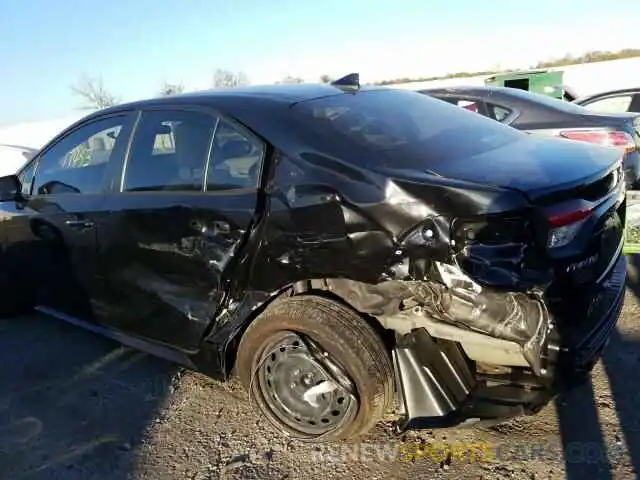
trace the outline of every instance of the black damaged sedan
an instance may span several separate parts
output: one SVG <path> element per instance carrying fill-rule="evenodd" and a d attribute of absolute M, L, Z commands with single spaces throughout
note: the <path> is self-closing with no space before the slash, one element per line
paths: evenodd
<path fill-rule="evenodd" d="M 619 150 L 532 136 L 416 92 L 359 86 L 355 75 L 332 84 L 250 87 L 180 95 L 120 105 L 94 113 L 60 133 L 15 175 L 0 179 L 2 306 L 5 316 L 35 309 L 218 378 L 240 377 L 260 411 L 283 433 L 315 441 L 357 437 L 368 431 L 390 406 L 399 407 L 399 429 L 434 428 L 537 412 L 559 391 L 587 379 L 619 318 L 627 264 L 621 252 L 625 219 L 625 191 Z"/>

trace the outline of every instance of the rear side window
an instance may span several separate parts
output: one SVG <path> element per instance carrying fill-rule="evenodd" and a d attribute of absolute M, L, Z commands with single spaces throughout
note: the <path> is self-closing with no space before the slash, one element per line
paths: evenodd
<path fill-rule="evenodd" d="M 203 189 L 206 165 L 211 147 L 213 134 L 218 118 L 205 112 L 173 110 L 156 110 L 143 113 L 136 129 L 130 153 L 126 163 L 123 182 L 123 191 L 199 191 Z"/>
<path fill-rule="evenodd" d="M 212 157 L 207 173 L 207 191 L 252 188 L 257 188 L 259 181 L 263 156 L 265 151 L 264 144 L 240 127 L 224 119 L 221 119 L 215 133 Z"/>
<path fill-rule="evenodd" d="M 400 90 L 382 89 L 352 94 L 342 94 L 298 103 L 292 109 L 300 123 L 316 133 L 324 150 L 330 150 L 335 143 L 344 142 L 352 147 L 358 147 L 367 151 L 367 155 L 357 155 L 361 160 L 369 164 L 374 163 L 385 167 L 414 168 L 422 166 L 428 168 L 430 163 L 448 161 L 452 155 L 470 156 L 494 149 L 522 138 L 522 133 L 485 117 L 420 93 Z"/>
<path fill-rule="evenodd" d="M 620 113 L 628 111 L 632 101 L 632 95 L 624 95 L 620 96 L 614 96 L 596 100 L 583 105 L 590 110 L 601 113 Z"/>

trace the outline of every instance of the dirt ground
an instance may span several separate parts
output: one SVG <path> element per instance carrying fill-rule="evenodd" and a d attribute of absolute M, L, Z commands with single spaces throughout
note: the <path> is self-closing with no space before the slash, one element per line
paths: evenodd
<path fill-rule="evenodd" d="M 243 390 L 235 383 L 221 384 L 40 314 L 0 322 L 0 479 L 218 479 L 280 479 L 349 478 L 370 480 L 396 478 L 528 479 L 565 478 L 586 479 L 637 478 L 636 470 L 640 465 L 640 389 L 640 304 L 634 292 L 636 277 L 632 277 L 619 329 L 594 373 L 592 384 L 561 398 L 538 415 L 491 427 L 429 431 L 396 436 L 390 422 L 383 423 L 359 445 L 330 445 L 320 448 L 292 441 L 275 432 L 252 409 Z M 458 453 L 446 459 L 442 452 L 445 445 Z M 492 456 L 480 462 L 477 448 Z"/>

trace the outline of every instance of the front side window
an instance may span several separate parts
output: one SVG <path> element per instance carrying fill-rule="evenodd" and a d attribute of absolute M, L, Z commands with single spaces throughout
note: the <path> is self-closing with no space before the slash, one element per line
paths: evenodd
<path fill-rule="evenodd" d="M 35 174 L 33 193 L 38 195 L 64 193 L 99 193 L 102 189 L 102 183 L 108 162 L 112 159 L 116 144 L 119 140 L 127 142 L 119 136 L 128 120 L 129 116 L 115 116 L 99 120 L 78 128 L 41 154 L 37 160 L 37 168 Z"/>
<path fill-rule="evenodd" d="M 217 117 L 199 111 L 165 110 L 144 112 L 136 130 L 124 174 L 123 191 L 201 191 L 203 187 L 205 170 L 217 121 Z"/>
<path fill-rule="evenodd" d="M 621 96 L 616 96 L 600 99 L 583 105 L 590 110 L 601 113 L 615 113 L 628 112 L 632 99 L 632 95 L 625 95 Z"/>

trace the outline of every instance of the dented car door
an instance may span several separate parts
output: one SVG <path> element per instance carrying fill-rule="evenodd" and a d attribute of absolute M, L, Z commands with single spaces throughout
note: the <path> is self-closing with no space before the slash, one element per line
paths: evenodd
<path fill-rule="evenodd" d="M 102 303 L 104 310 L 100 318 L 110 326 L 149 339 L 170 344 L 185 350 L 195 350 L 224 297 L 235 254 L 240 249 L 254 217 L 258 195 L 258 178 L 263 152 L 262 144 L 241 128 L 207 111 L 172 110 L 166 109 L 141 112 L 129 154 L 123 165 L 120 182 L 106 200 L 110 215 L 109 223 L 100 234 L 99 261 L 101 272 L 107 280 Z"/>

